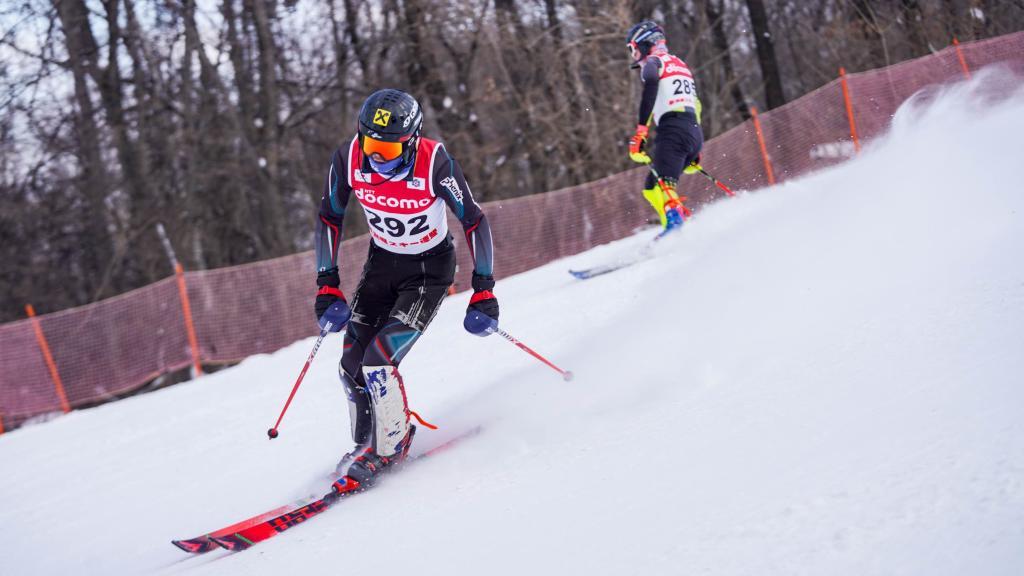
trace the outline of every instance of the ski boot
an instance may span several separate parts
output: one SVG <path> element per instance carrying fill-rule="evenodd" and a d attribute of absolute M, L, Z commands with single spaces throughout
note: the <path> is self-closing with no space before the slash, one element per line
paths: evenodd
<path fill-rule="evenodd" d="M 685 220 L 684 213 L 685 208 L 679 201 L 671 200 L 665 203 L 665 217 L 664 228 L 654 239 L 658 240 L 681 228 Z"/>
<path fill-rule="evenodd" d="M 385 457 L 376 453 L 372 446 L 363 446 L 344 456 L 337 468 L 340 477 L 331 487 L 337 493 L 341 493 L 372 486 L 380 474 L 402 463 L 407 456 L 416 430 L 415 425 L 410 425 L 409 432 L 397 447 L 395 454 Z"/>
<path fill-rule="evenodd" d="M 667 233 L 682 227 L 684 222 L 684 218 L 679 208 L 677 207 L 670 207 L 672 208 L 667 208 L 665 213 L 666 217 L 665 232 Z"/>

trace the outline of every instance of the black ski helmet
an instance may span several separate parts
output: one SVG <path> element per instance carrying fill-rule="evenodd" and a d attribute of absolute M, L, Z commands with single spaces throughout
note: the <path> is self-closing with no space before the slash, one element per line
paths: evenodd
<path fill-rule="evenodd" d="M 358 116 L 358 130 L 360 146 L 363 150 L 364 139 L 368 137 L 381 141 L 402 143 L 401 162 L 378 163 L 371 160 L 371 164 L 375 171 L 387 175 L 399 174 L 409 168 L 414 160 L 423 117 L 422 110 L 416 99 L 409 94 L 400 90 L 387 88 L 372 93 L 365 101 Z"/>
<path fill-rule="evenodd" d="M 665 41 L 665 36 L 664 31 L 661 26 L 653 21 L 648 20 L 636 24 L 627 32 L 627 47 L 637 63 L 648 55 L 653 47 L 660 41 Z"/>

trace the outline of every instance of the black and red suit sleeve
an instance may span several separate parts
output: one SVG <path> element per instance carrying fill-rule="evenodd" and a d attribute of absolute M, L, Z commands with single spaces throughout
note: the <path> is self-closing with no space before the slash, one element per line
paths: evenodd
<path fill-rule="evenodd" d="M 485 214 L 474 198 L 460 166 L 440 144 L 431 178 L 434 193 L 443 200 L 459 220 L 463 228 L 467 244 L 474 263 L 474 277 L 485 277 L 489 279 L 493 277 L 493 246 L 490 226 Z"/>
<path fill-rule="evenodd" d="M 638 116 L 638 125 L 647 125 L 651 118 L 657 97 L 661 73 L 661 59 L 652 56 L 647 58 L 643 65 L 640 73 L 642 84 L 641 99 Z"/>
<path fill-rule="evenodd" d="M 325 183 L 316 225 L 315 240 L 315 254 L 318 273 L 337 268 L 339 247 L 342 235 L 345 212 L 351 193 L 347 178 L 347 166 L 341 148 L 334 153 Z"/>

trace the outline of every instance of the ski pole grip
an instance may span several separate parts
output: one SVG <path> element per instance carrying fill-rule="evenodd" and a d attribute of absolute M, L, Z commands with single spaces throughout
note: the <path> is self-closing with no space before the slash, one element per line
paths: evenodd
<path fill-rule="evenodd" d="M 338 300 L 331 304 L 319 319 L 320 328 L 328 332 L 333 332 L 340 331 L 347 323 L 351 316 L 351 311 L 345 300 Z"/>
<path fill-rule="evenodd" d="M 488 316 L 477 310 L 469 310 L 464 320 L 464 328 L 469 332 L 478 336 L 484 337 L 489 335 L 497 330 L 498 324 L 496 320 Z"/>

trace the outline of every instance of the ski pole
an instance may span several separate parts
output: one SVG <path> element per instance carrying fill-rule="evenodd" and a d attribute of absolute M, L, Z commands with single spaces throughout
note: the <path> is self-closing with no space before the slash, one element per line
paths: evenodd
<path fill-rule="evenodd" d="M 333 326 L 332 322 L 328 321 L 320 333 L 302 369 L 274 426 L 267 431 L 267 435 L 271 439 L 278 437 L 278 432 L 277 428 L 281 422 L 295 395 L 323 340 Z"/>
<path fill-rule="evenodd" d="M 563 370 L 503 330 L 495 326 L 491 331 L 500 335 L 534 357 L 561 374 L 565 381 L 571 381 L 573 377 L 573 373 L 567 370 Z"/>
<path fill-rule="evenodd" d="M 347 321 L 350 315 L 350 311 L 346 305 L 338 305 L 341 303 L 334 303 L 324 314 L 325 323 L 302 369 L 274 426 L 266 432 L 270 440 L 278 436 L 278 428 L 303 379 L 324 339 L 334 326 L 343 326 Z"/>
<path fill-rule="evenodd" d="M 560 373 L 565 381 L 569 381 L 573 379 L 573 373 L 567 370 L 563 370 L 533 350 L 529 347 L 498 327 L 497 321 L 490 317 L 476 310 L 471 310 L 467 315 L 464 322 L 464 327 L 470 332 L 474 334 L 480 335 L 496 333 L 559 373 Z"/>
<path fill-rule="evenodd" d="M 701 165 L 695 163 L 691 164 L 702 174 L 717 186 L 724 191 L 730 196 L 735 196 L 735 193 L 728 187 L 723 183 L 713 176 L 708 173 Z"/>

